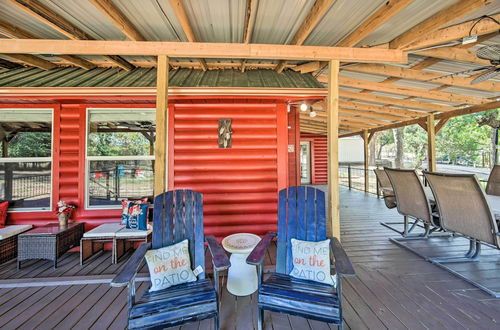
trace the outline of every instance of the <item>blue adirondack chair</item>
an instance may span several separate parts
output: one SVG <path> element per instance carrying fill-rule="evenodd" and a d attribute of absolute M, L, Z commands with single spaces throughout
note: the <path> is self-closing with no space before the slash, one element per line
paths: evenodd
<path fill-rule="evenodd" d="M 338 277 L 336 287 L 307 280 L 297 279 L 288 275 L 293 268 L 291 238 L 310 241 L 320 241 L 326 239 L 325 198 L 324 192 L 314 188 L 301 186 L 284 189 L 279 192 L 276 272 L 270 274 L 267 279 L 263 281 L 262 265 L 266 250 L 277 234 L 269 231 L 246 259 L 248 264 L 256 265 L 259 278 L 258 301 L 258 330 L 262 329 L 263 316 L 264 310 L 295 315 L 311 319 L 338 324 L 342 330 L 341 277 L 355 276 L 354 270 L 346 254 L 337 238 L 331 238 L 331 250 L 335 259 L 334 264 L 336 273 Z"/>
<path fill-rule="evenodd" d="M 197 281 L 171 287 L 161 291 L 147 292 L 136 302 L 135 295 L 135 276 L 142 265 L 145 254 L 151 247 L 151 243 L 142 243 L 118 275 L 112 281 L 111 285 L 117 287 L 128 286 L 128 325 L 129 329 L 139 328 L 143 329 L 154 328 L 163 328 L 214 317 L 215 328 L 219 330 L 219 271 L 229 268 L 230 263 L 226 254 L 213 236 L 207 236 L 204 240 L 202 195 L 198 192 L 187 190 L 176 190 L 166 192 L 155 197 L 154 202 L 152 248 L 157 249 L 188 239 L 191 259 L 191 264 L 193 268 L 200 266 L 205 270 L 204 241 L 206 241 L 212 257 L 215 287 L 205 276 L 204 272 L 199 275 Z"/>

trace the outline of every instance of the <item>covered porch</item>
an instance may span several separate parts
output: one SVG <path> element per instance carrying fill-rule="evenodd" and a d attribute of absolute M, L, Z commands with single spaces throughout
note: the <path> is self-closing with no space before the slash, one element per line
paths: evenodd
<path fill-rule="evenodd" d="M 389 241 L 396 234 L 380 225 L 379 221 L 401 220 L 396 210 L 390 210 L 385 207 L 384 202 L 373 195 L 340 187 L 341 236 L 343 244 L 356 269 L 358 277 L 345 280 L 344 288 L 344 321 L 348 329 L 491 329 L 498 328 L 498 316 L 500 312 L 500 300 L 494 298 L 455 276 Z M 82 267 L 79 266 L 78 252 L 66 254 L 60 262 L 60 267 L 53 269 L 51 263 L 46 261 L 33 261 L 18 272 L 14 262 L 7 263 L 0 272 L 0 323 L 6 328 L 60 328 L 125 329 L 127 320 L 126 290 L 109 287 L 109 283 L 112 277 L 124 264 L 111 265 L 109 252 Z M 221 329 L 256 329 L 256 296 L 235 297 L 223 289 L 221 316 Z M 334 325 L 287 315 L 266 312 L 266 329 L 337 329 Z M 181 329 L 204 329 L 211 326 L 211 320 L 183 325 Z M 265 262 L 267 271 L 273 269 L 275 249 L 272 249 Z M 453 249 L 446 247 L 446 253 L 461 253 L 466 246 L 454 245 Z M 500 283 L 500 275 L 484 269 L 484 275 Z M 139 295 L 146 289 L 147 281 L 139 284 Z M 142 268 L 139 278 L 147 276 L 147 269 Z M 326 186 L 317 186 L 325 190 Z"/>

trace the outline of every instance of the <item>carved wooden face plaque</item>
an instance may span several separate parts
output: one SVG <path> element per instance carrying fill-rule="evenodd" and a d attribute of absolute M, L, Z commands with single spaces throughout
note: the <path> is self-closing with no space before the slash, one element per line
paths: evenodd
<path fill-rule="evenodd" d="M 232 123 L 232 119 L 219 119 L 218 124 L 218 144 L 219 148 L 231 148 L 232 146 L 232 136 L 233 132 L 231 127 Z"/>

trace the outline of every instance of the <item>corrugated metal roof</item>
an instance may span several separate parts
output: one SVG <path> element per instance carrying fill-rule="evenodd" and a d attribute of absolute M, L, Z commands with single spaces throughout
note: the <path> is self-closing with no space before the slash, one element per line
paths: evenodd
<path fill-rule="evenodd" d="M 30 67 L 31 68 L 6 69 L 0 70 L 0 87 L 7 87 L 140 87 L 154 87 L 156 83 L 156 68 L 138 68 L 131 71 L 126 71 L 115 68 L 98 68 L 86 71 L 78 68 L 58 68 L 47 71 Z M 272 70 L 248 70 L 243 73 L 238 70 L 211 70 L 207 71 L 186 69 L 170 70 L 169 79 L 170 86 L 181 87 L 257 87 L 280 88 L 325 88 L 310 74 L 302 74 L 298 72 L 287 70 L 280 74 Z"/>
<path fill-rule="evenodd" d="M 359 44 L 364 45 L 375 45 L 388 42 L 428 18 L 440 11 L 459 1 L 460 0 L 419 0 L 411 3 L 404 9 L 393 17 L 387 22 L 374 31 Z"/>
<path fill-rule="evenodd" d="M 352 31 L 382 5 L 387 1 L 385 0 L 355 1 L 351 0 L 337 0 L 306 40 L 305 45 L 322 45 L 329 46 L 334 45 L 346 36 Z"/>

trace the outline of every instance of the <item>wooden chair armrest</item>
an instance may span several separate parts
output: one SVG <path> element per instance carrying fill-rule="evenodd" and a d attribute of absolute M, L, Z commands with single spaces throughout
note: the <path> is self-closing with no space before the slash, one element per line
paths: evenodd
<path fill-rule="evenodd" d="M 350 261 L 341 244 L 336 237 L 331 237 L 331 248 L 334 258 L 334 263 L 337 274 L 341 277 L 351 277 L 356 276 L 355 271 Z"/>
<path fill-rule="evenodd" d="M 121 287 L 126 286 L 133 281 L 138 271 L 144 257 L 147 251 L 151 247 L 151 243 L 142 243 L 129 259 L 125 265 L 119 273 L 115 276 L 111 282 L 111 287 Z"/>
<path fill-rule="evenodd" d="M 210 253 L 212 257 L 212 262 L 215 270 L 219 271 L 228 269 L 231 265 L 229 259 L 221 246 L 213 235 L 209 235 L 205 237 L 205 241 L 207 242 Z"/>
<path fill-rule="evenodd" d="M 272 232 L 267 232 L 265 236 L 262 239 L 255 247 L 249 255 L 246 260 L 247 264 L 254 265 L 261 265 L 263 261 L 265 254 L 266 251 L 268 247 L 276 235 L 276 233 Z"/>

